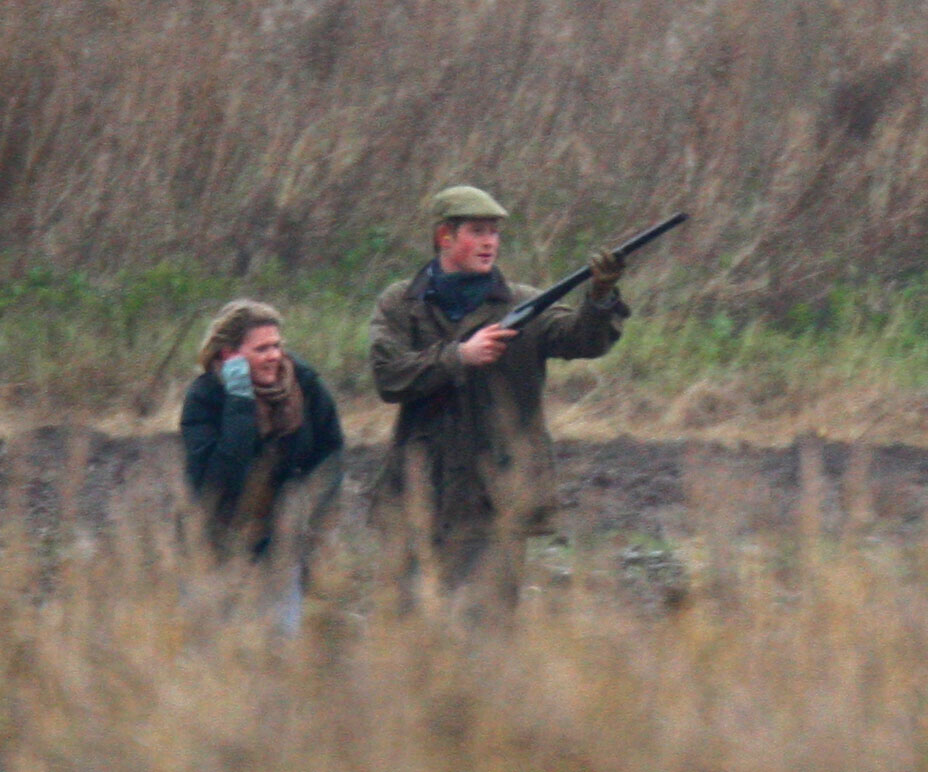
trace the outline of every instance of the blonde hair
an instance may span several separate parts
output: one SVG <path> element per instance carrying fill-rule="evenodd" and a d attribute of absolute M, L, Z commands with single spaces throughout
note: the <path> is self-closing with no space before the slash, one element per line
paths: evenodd
<path fill-rule="evenodd" d="M 248 332 L 255 328 L 270 325 L 278 327 L 282 326 L 282 317 L 274 307 L 265 303 L 243 298 L 231 301 L 222 307 L 216 317 L 211 321 L 199 350 L 197 361 L 204 371 L 209 371 L 214 361 L 224 348 L 238 349 Z"/>

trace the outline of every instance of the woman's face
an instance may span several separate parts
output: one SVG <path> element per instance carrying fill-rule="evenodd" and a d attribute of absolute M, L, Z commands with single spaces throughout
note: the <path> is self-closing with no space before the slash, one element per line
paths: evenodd
<path fill-rule="evenodd" d="M 283 355 L 282 340 L 279 328 L 275 325 L 265 325 L 249 330 L 238 349 L 231 352 L 230 356 L 240 355 L 245 357 L 249 364 L 252 382 L 256 385 L 271 386 L 278 380 L 280 362 Z"/>

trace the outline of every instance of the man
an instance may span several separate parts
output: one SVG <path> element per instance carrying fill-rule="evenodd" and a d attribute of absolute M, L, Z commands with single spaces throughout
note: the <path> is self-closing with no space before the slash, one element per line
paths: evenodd
<path fill-rule="evenodd" d="M 592 358 L 604 354 L 620 336 L 621 320 L 630 314 L 615 288 L 625 265 L 606 251 L 591 259 L 592 279 L 577 309 L 554 305 L 519 332 L 500 328 L 498 321 L 517 304 L 539 293 L 533 287 L 508 283 L 496 266 L 500 240 L 500 224 L 509 213 L 487 193 L 471 186 L 455 186 L 439 192 L 432 201 L 434 259 L 411 279 L 392 284 L 379 298 L 370 325 L 370 359 L 379 396 L 400 406 L 386 463 L 373 491 L 372 519 L 390 533 L 403 555 L 400 586 L 406 604 L 412 602 L 408 579 L 418 571 L 443 594 L 460 586 L 479 571 L 488 570 L 495 597 L 510 609 L 516 604 L 527 536 L 544 532 L 555 505 L 552 447 L 541 413 L 546 358 Z"/>
<path fill-rule="evenodd" d="M 229 302 L 211 323 L 200 349 L 198 360 L 203 372 L 187 390 L 180 421 L 188 480 L 206 511 L 207 533 L 220 558 L 242 552 L 258 559 L 273 544 L 284 485 L 307 476 L 328 459 L 333 459 L 324 493 L 316 508 L 320 514 L 339 483 L 338 456 L 344 442 L 334 402 L 317 374 L 305 363 L 285 352 L 281 335 L 281 316 L 272 306 L 245 299 Z M 311 528 L 316 524 L 304 522 L 303 527 Z"/>

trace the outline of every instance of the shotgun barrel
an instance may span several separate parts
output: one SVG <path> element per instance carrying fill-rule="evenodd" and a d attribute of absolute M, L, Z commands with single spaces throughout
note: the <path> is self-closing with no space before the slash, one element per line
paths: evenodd
<path fill-rule="evenodd" d="M 499 322 L 502 328 L 519 329 L 536 317 L 575 287 L 589 278 L 592 272 L 588 264 L 564 278 L 537 296 L 518 305 Z M 615 257 L 624 257 L 643 246 L 687 219 L 688 214 L 679 212 L 669 218 L 637 234 L 611 251 Z"/>

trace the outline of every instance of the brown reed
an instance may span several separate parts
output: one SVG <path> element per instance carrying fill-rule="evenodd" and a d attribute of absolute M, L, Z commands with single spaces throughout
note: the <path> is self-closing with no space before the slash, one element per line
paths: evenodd
<path fill-rule="evenodd" d="M 219 567 L 204 559 L 200 544 L 176 540 L 173 520 L 187 505 L 164 494 L 164 486 L 182 486 L 168 455 L 150 448 L 106 507 L 104 534 L 82 530 L 79 492 L 87 479 L 88 440 L 73 434 L 62 466 L 60 511 L 73 519 L 54 546 L 55 578 L 41 593 L 36 589 L 49 551 L 29 528 L 33 447 L 11 448 L 4 458 L 5 491 L 0 543 L 0 761 L 7 770 L 77 769 L 458 770 L 776 770 L 809 769 L 912 770 L 924 765 L 926 744 L 925 679 L 928 607 L 923 541 L 900 543 L 889 534 L 837 539 L 821 528 L 825 495 L 815 439 L 802 443 L 802 485 L 793 522 L 744 529 L 769 502 L 770 489 L 752 487 L 752 464 L 726 466 L 692 449 L 687 461 L 686 502 L 692 530 L 676 544 L 693 584 L 687 602 L 654 614 L 607 584 L 581 581 L 588 562 L 601 567 L 609 542 L 576 550 L 570 560 L 576 579 L 570 586 L 537 584 L 506 627 L 467 628 L 440 604 L 397 617 L 366 565 L 378 552 L 344 540 L 378 539 L 340 523 L 328 563 L 341 567 L 343 578 L 306 597 L 299 636 L 280 636 L 267 612 L 268 571 L 235 559 Z M 783 558 L 798 539 L 800 563 L 784 571 Z"/>

